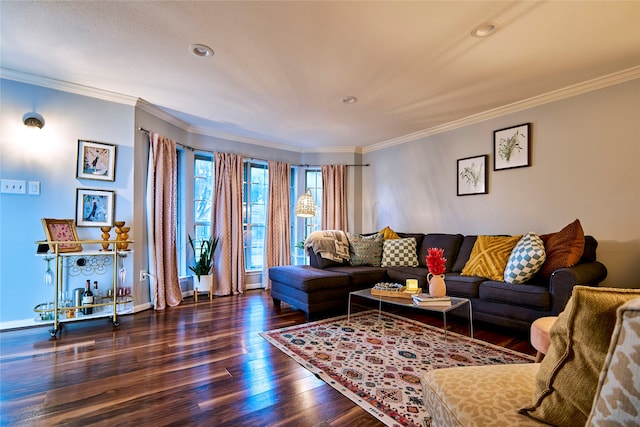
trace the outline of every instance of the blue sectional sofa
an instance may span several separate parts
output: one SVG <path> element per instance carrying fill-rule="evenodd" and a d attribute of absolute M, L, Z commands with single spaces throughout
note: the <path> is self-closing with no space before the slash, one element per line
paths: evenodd
<path fill-rule="evenodd" d="M 574 266 L 555 269 L 548 277 L 538 274 L 524 284 L 513 284 L 480 277 L 461 274 L 471 254 L 478 236 L 472 235 L 433 233 L 397 233 L 400 238 L 415 238 L 419 265 L 415 267 L 401 266 L 386 267 L 376 266 L 352 266 L 347 262 L 341 263 L 325 260 L 308 247 L 311 266 L 279 266 L 270 268 L 271 294 L 274 304 L 279 307 L 284 302 L 304 312 L 311 319 L 346 311 L 349 292 L 372 287 L 379 282 L 392 282 L 403 283 L 410 278 L 418 279 L 420 288 L 428 289 L 427 276 L 428 270 L 425 264 L 427 249 L 434 247 L 442 248 L 447 259 L 445 277 L 448 296 L 469 298 L 472 303 L 474 320 L 482 321 L 501 326 L 524 330 L 528 329 L 533 321 L 540 317 L 556 315 L 563 310 L 575 285 L 596 286 L 607 277 L 607 271 L 604 265 L 596 260 L 597 240 L 591 236 L 584 236 L 584 247 L 578 263 Z"/>

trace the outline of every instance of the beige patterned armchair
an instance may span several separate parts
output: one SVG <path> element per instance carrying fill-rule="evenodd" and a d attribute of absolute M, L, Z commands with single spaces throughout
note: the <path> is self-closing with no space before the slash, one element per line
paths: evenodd
<path fill-rule="evenodd" d="M 522 408 L 532 404 L 532 397 L 536 392 L 536 382 L 540 385 L 539 373 L 543 373 L 540 363 L 514 365 L 502 365 L 450 368 L 431 371 L 423 376 L 422 380 L 426 409 L 430 413 L 432 427 L 477 426 L 539 426 L 548 424 L 521 413 Z M 594 380 L 598 384 L 590 394 L 594 396 L 590 409 L 582 410 L 583 421 L 579 422 L 574 419 L 573 426 L 583 425 L 585 418 L 587 427 L 640 426 L 640 333 L 640 297 L 630 300 L 617 308 L 617 315 L 609 345 L 599 378 Z M 574 393 L 589 393 L 582 389 Z"/>

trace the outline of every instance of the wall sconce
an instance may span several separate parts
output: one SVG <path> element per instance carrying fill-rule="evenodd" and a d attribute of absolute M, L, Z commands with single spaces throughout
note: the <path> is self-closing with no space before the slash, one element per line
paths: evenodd
<path fill-rule="evenodd" d="M 295 210 L 296 216 L 301 217 L 315 217 L 317 207 L 313 198 L 310 190 L 308 190 L 297 199 Z"/>
<path fill-rule="evenodd" d="M 28 127 L 41 129 L 44 125 L 44 118 L 40 115 L 36 113 L 31 112 L 24 115 L 23 118 L 24 125 Z"/>

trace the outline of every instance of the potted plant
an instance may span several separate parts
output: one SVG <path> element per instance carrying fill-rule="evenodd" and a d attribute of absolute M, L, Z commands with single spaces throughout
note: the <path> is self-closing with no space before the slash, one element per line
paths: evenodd
<path fill-rule="evenodd" d="M 208 291 L 210 299 L 212 295 L 212 279 L 211 272 L 213 265 L 213 255 L 218 243 L 218 237 L 214 238 L 211 236 L 207 239 L 202 240 L 197 251 L 196 249 L 196 245 L 193 239 L 188 234 L 189 243 L 193 252 L 195 263 L 193 266 L 189 266 L 189 269 L 196 275 L 198 284 L 194 283 L 194 296 L 197 302 L 197 295 L 198 291 Z"/>

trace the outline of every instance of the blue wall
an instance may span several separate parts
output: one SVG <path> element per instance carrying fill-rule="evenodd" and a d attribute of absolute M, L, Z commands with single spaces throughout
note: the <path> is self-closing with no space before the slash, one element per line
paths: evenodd
<path fill-rule="evenodd" d="M 35 317 L 33 309 L 37 304 L 52 300 L 54 289 L 45 287 L 43 278 L 47 263 L 35 256 L 36 246 L 34 242 L 45 238 L 40 218 L 75 218 L 76 188 L 115 190 L 115 217 L 131 222 L 135 205 L 133 198 L 133 167 L 134 106 L 112 102 L 3 79 L 0 81 L 1 101 L 0 175 L 1 179 L 14 179 L 41 182 L 40 195 L 0 194 L 0 323 Z M 117 144 L 116 182 L 76 179 L 77 139 Z M 45 126 L 42 130 L 27 129 L 22 122 L 23 114 L 35 111 L 45 118 Z M 80 239 L 100 239 L 100 230 L 93 227 L 79 227 L 78 232 Z"/>
<path fill-rule="evenodd" d="M 146 176 L 148 157 L 148 140 L 145 134 L 136 130 L 139 126 L 165 135 L 200 150 L 236 152 L 244 156 L 287 161 L 293 163 L 354 163 L 354 154 L 338 153 L 304 154 L 186 132 L 170 118 L 137 99 L 113 96 L 116 100 L 90 97 L 0 78 L 1 102 L 0 178 L 41 182 L 41 195 L 0 194 L 0 328 L 6 328 L 25 325 L 37 315 L 33 311 L 35 305 L 53 300 L 53 289 L 45 287 L 43 278 L 47 263 L 35 255 L 36 247 L 34 242 L 45 239 L 41 217 L 75 219 L 76 188 L 86 188 L 116 191 L 115 216 L 131 225 L 130 239 L 135 240 L 133 255 L 127 258 L 127 286 L 132 286 L 137 309 L 149 308 L 150 304 L 149 281 L 138 282 L 139 270 L 148 268 L 145 210 Z M 76 179 L 77 139 L 117 144 L 116 182 Z M 23 114 L 34 111 L 45 118 L 45 127 L 40 130 L 27 129 L 22 122 Z M 78 227 L 79 239 L 100 239 L 100 229 L 93 227 Z M 83 285 L 85 278 L 76 278 L 67 286 L 71 289 Z M 359 191 L 350 191 L 350 203 L 356 204 Z M 185 215 L 189 217 L 192 205 L 187 203 Z M 350 216 L 352 223 L 358 222 L 351 211 Z M 192 160 L 193 152 L 187 150 L 186 154 Z M 349 185 L 354 186 L 352 176 Z"/>

